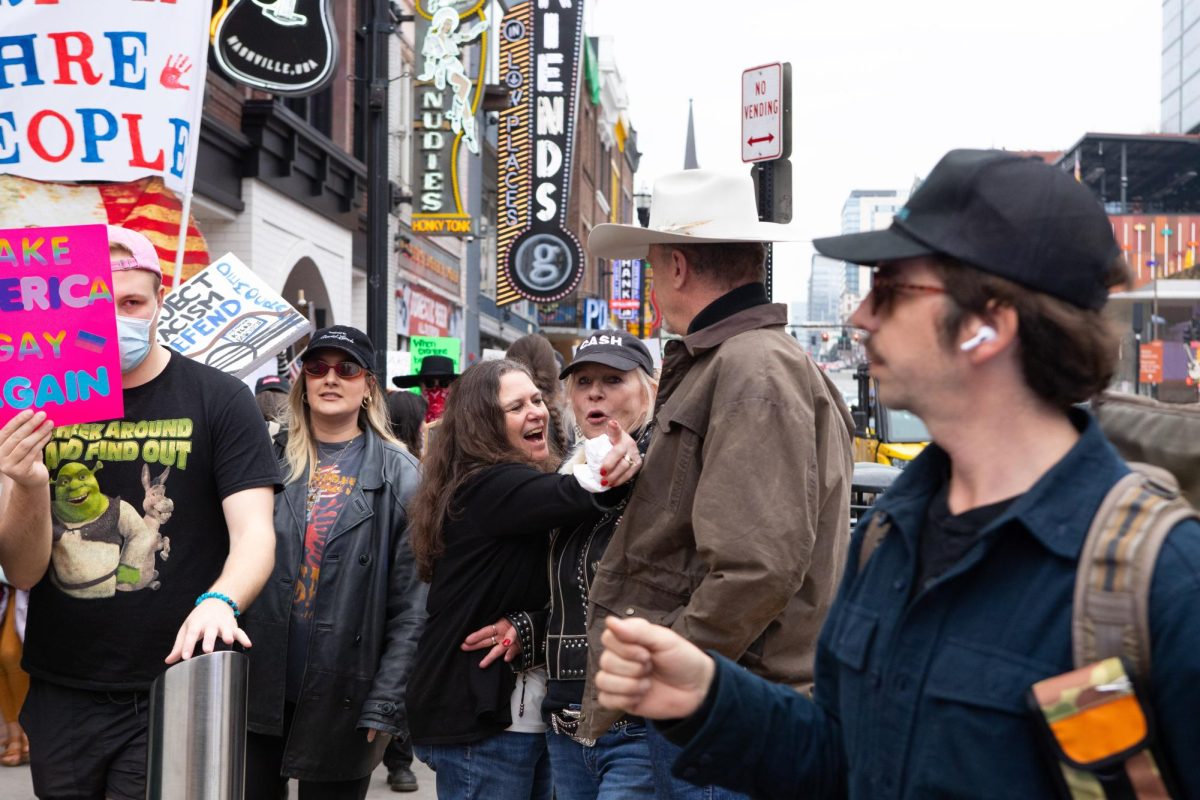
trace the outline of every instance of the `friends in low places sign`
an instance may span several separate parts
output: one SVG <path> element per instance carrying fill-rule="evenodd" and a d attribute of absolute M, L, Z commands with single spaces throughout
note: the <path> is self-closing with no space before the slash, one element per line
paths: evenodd
<path fill-rule="evenodd" d="M 107 235 L 103 225 L 0 229 L 0 425 L 25 409 L 44 411 L 57 426 L 117 418 L 123 413 L 119 355 Z"/>

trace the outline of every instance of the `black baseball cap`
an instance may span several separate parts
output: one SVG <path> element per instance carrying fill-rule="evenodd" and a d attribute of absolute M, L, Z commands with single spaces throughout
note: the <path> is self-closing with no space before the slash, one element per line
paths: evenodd
<path fill-rule="evenodd" d="M 653 376 L 653 359 L 645 344 L 638 338 L 622 331 L 614 330 L 601 330 L 586 339 L 580 344 L 571 362 L 560 373 L 560 379 L 564 379 L 575 369 L 585 363 L 597 363 L 623 371 L 640 368 L 648 374 Z"/>
<path fill-rule="evenodd" d="M 315 331 L 306 348 L 298 357 L 302 363 L 315 351 L 323 349 L 334 349 L 344 352 L 368 371 L 372 370 L 374 347 L 369 337 L 362 331 L 350 326 L 336 325 Z"/>
<path fill-rule="evenodd" d="M 267 392 L 272 392 L 288 393 L 291 389 L 291 384 L 286 378 L 275 375 L 270 375 L 260 378 L 257 382 L 255 388 L 255 396 Z"/>
<path fill-rule="evenodd" d="M 941 159 L 886 230 L 815 239 L 812 246 L 825 256 L 863 265 L 938 254 L 949 256 L 976 268 L 1087 309 L 1101 309 L 1109 296 L 1105 275 L 1120 253 L 1110 222 L 1096 196 L 1071 175 L 1036 158 L 995 150 L 952 150 Z"/>

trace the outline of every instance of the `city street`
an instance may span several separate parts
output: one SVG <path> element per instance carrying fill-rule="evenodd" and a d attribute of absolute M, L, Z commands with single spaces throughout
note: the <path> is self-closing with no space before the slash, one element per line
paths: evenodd
<path fill-rule="evenodd" d="M 418 778 L 420 789 L 414 793 L 396 793 L 391 791 L 386 783 L 386 771 L 381 765 L 376 771 L 372 779 L 371 787 L 367 795 L 368 800 L 382 800 L 386 798 L 411 798 L 415 800 L 432 800 L 436 797 L 433 774 L 420 761 L 414 761 L 413 769 Z M 0 797 L 4 800 L 35 800 L 28 766 L 0 769 Z M 290 796 L 296 797 L 294 785 Z"/>

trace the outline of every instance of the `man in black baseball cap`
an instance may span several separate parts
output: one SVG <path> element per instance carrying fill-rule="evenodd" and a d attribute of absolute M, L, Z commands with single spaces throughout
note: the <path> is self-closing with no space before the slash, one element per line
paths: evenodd
<path fill-rule="evenodd" d="M 904 470 L 851 537 L 840 588 L 819 640 L 817 681 L 811 699 L 759 682 L 745 670 L 704 654 L 668 630 L 630 619 L 610 625 L 595 682 L 605 703 L 643 716 L 679 718 L 670 735 L 686 749 L 673 769 L 699 784 L 722 776 L 731 787 L 758 794 L 782 786 L 795 795 L 852 797 L 1054 797 L 1066 792 L 1064 765 L 1043 756 L 1043 742 L 1026 698 L 1033 684 L 1086 666 L 1072 658 L 1073 600 L 1083 544 L 1104 497 L 1129 471 L 1088 413 L 1073 406 L 1106 386 L 1114 368 L 1118 343 L 1101 311 L 1108 289 L 1128 274 L 1099 201 L 1069 175 L 1047 164 L 1002 152 L 954 151 L 940 161 L 887 231 L 815 240 L 815 247 L 826 255 L 876 267 L 872 290 L 849 321 L 869 334 L 866 345 L 881 400 L 922 417 L 934 442 Z M 1193 711 L 1200 706 L 1200 600 L 1195 569 L 1200 562 L 1200 524 L 1190 518 L 1175 524 L 1156 560 L 1147 610 L 1154 654 L 1139 676 L 1151 690 L 1138 698 L 1153 721 L 1154 767 L 1135 773 L 1134 749 L 1096 751 L 1111 765 L 1081 778 L 1131 796 L 1200 796 L 1200 730 Z M 1149 490 L 1125 505 L 1123 538 L 1156 514 Z M 1129 565 L 1117 560 L 1098 573 L 1124 587 Z M 1083 736 L 1093 745 L 1103 737 L 1089 726 Z M 1168 793 L 1162 785 L 1173 773 L 1178 785 Z M 1109 592 L 1106 609 L 1125 598 Z M 1136 759 L 1151 758 L 1139 744 Z M 759 754 L 739 761 L 728 754 Z"/>

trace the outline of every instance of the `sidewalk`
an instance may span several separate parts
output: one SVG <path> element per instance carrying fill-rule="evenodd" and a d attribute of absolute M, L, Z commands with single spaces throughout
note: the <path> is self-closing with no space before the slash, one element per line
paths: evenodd
<path fill-rule="evenodd" d="M 375 773 L 367 796 L 368 800 L 383 800 L 387 798 L 408 798 L 412 800 L 435 800 L 434 779 L 432 772 L 419 761 L 414 761 L 413 769 L 418 778 L 420 789 L 414 793 L 393 793 L 386 784 L 386 770 L 381 766 Z M 0 797 L 4 800 L 35 800 L 30 777 L 29 768 L 25 767 L 0 768 Z M 290 798 L 296 798 L 296 792 L 293 785 Z M 244 800 L 254 800 L 252 797 Z"/>

